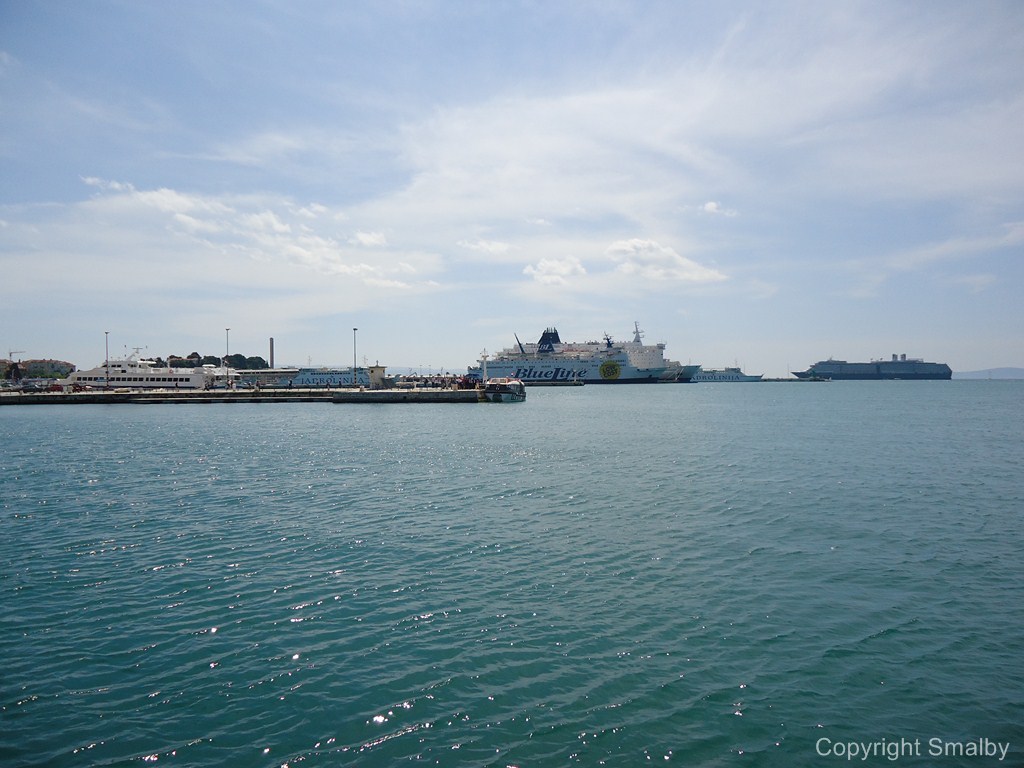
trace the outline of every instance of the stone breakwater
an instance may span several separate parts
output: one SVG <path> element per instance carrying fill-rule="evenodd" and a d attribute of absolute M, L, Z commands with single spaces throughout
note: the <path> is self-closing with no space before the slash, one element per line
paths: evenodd
<path fill-rule="evenodd" d="M 6 393 L 0 395 L 0 405 L 91 404 L 156 404 L 177 403 L 181 404 L 307 402 L 360 403 L 466 403 L 485 402 L 481 390 L 472 389 L 464 390 L 419 388 L 413 389 L 365 389 L 285 388 L 275 389 L 260 389 L 222 390 L 115 390 L 111 391 Z"/>

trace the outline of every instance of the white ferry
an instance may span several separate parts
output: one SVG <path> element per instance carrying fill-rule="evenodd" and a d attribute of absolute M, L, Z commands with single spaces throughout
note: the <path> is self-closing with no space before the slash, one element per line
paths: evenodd
<path fill-rule="evenodd" d="M 643 333 L 636 322 L 632 342 L 615 342 L 606 334 L 603 341 L 573 342 L 562 342 L 556 328 L 552 327 L 545 330 L 537 343 L 522 343 L 516 336 L 517 346 L 507 348 L 488 359 L 486 353 L 482 355 L 480 365 L 468 367 L 468 376 L 479 381 L 489 377 L 517 379 L 528 385 L 569 385 L 581 383 L 619 384 L 624 383 L 657 383 L 669 365 L 664 356 L 665 343 L 646 345 L 642 340 Z"/>
<path fill-rule="evenodd" d="M 234 385 L 239 375 L 231 369 L 209 365 L 191 368 L 158 367 L 154 360 L 142 359 L 133 354 L 121 360 L 109 360 L 89 370 L 75 371 L 58 383 L 67 388 L 117 388 L 140 389 L 207 389 Z"/>
<path fill-rule="evenodd" d="M 676 361 L 667 361 L 668 366 L 661 377 L 661 382 L 678 383 L 687 383 L 691 381 L 693 376 L 703 368 L 698 364 L 683 364 Z"/>
<path fill-rule="evenodd" d="M 704 382 L 758 382 L 763 380 L 763 374 L 753 375 L 743 373 L 739 367 L 726 367 L 719 369 L 704 369 L 702 368 L 694 373 L 690 380 L 695 383 Z"/>
<path fill-rule="evenodd" d="M 299 368 L 293 375 L 284 377 L 278 381 L 277 386 L 301 388 L 316 388 L 321 387 L 332 388 L 362 386 L 367 387 L 371 386 L 370 372 L 368 368 L 358 368 L 353 376 L 352 367 L 344 368 Z"/>

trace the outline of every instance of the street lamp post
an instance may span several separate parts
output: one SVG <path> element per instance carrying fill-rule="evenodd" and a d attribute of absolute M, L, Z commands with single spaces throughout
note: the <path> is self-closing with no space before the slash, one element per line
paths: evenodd
<path fill-rule="evenodd" d="M 105 331 L 105 366 L 106 370 L 105 381 L 105 389 L 109 389 L 109 375 L 110 371 L 109 360 L 109 331 Z"/>
<path fill-rule="evenodd" d="M 353 327 L 353 334 L 353 387 L 357 387 L 357 371 L 356 367 L 357 363 L 356 342 L 356 333 L 359 328 Z"/>
<path fill-rule="evenodd" d="M 225 387 L 230 390 L 230 379 L 228 373 L 229 342 L 229 336 L 230 328 L 226 328 L 226 353 L 224 359 L 224 367 Z"/>

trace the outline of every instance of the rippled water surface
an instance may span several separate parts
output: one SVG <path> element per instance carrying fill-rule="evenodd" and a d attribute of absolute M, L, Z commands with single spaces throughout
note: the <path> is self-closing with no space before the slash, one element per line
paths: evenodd
<path fill-rule="evenodd" d="M 513 405 L 333 405 L 329 404 L 38 406 L 0 408 L 0 765 L 385 766 L 405 763 L 472 766 L 637 765 L 779 766 L 843 764 L 834 744 L 920 739 L 919 756 L 900 759 L 918 765 L 996 765 L 994 757 L 929 756 L 928 740 L 1011 743 L 1003 765 L 1024 763 L 1024 382 L 955 381 L 532 388 L 526 403 Z"/>

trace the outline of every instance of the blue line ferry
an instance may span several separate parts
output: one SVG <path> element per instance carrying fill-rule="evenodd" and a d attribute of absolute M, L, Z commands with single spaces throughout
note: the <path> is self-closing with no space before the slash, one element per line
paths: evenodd
<path fill-rule="evenodd" d="M 607 333 L 602 341 L 574 342 L 562 342 L 556 327 L 547 328 L 536 343 L 522 343 L 516 335 L 516 345 L 505 349 L 491 357 L 483 352 L 479 365 L 467 368 L 469 377 L 480 381 L 486 376 L 520 379 L 526 385 L 545 385 L 657 383 L 669 365 L 664 356 L 665 344 L 661 342 L 651 345 L 644 344 L 642 340 L 643 333 L 635 322 L 633 341 L 616 343 Z"/>

